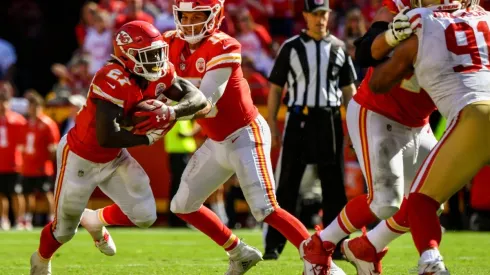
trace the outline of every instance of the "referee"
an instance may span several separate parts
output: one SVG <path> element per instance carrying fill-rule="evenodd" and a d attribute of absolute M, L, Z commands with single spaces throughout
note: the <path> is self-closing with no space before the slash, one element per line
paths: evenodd
<path fill-rule="evenodd" d="M 343 152 L 343 132 L 340 108 L 343 103 L 346 107 L 348 102 L 355 93 L 356 72 L 351 59 L 346 51 L 344 43 L 328 32 L 327 25 L 330 9 L 328 0 L 305 0 L 305 8 L 303 15 L 307 24 L 307 30 L 303 30 L 300 34 L 289 39 L 282 45 L 269 78 L 271 85 L 268 100 L 268 121 L 272 134 L 272 147 L 279 146 L 281 139 L 277 124 L 277 114 L 280 106 L 283 89 L 286 84 L 287 90 L 285 102 L 289 108 L 285 124 L 282 148 L 279 161 L 276 169 L 277 199 L 282 208 L 291 213 L 295 213 L 300 183 L 307 164 L 317 165 L 318 176 L 321 181 L 322 191 L 323 224 L 328 225 L 342 209 L 347 202 L 344 189 Z M 268 227 L 266 235 L 266 243 L 264 259 L 277 259 L 287 240 L 275 229 Z"/>

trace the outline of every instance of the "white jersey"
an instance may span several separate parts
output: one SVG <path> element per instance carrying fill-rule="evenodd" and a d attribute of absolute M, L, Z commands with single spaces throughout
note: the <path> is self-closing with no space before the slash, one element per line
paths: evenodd
<path fill-rule="evenodd" d="M 490 99 L 490 63 L 489 59 L 490 45 L 490 14 L 483 10 L 473 11 L 457 11 L 452 13 L 438 12 L 423 8 L 411 10 L 408 14 L 411 18 L 411 22 L 416 25 L 416 33 L 419 41 L 418 52 L 414 66 L 419 85 L 426 90 L 443 116 L 451 121 L 466 105 L 476 102 Z"/>

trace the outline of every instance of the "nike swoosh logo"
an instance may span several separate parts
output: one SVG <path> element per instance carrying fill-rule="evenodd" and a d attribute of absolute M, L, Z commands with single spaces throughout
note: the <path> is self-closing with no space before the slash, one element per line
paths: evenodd
<path fill-rule="evenodd" d="M 232 143 L 233 143 L 240 137 L 235 137 L 237 138 L 232 139 Z"/>
<path fill-rule="evenodd" d="M 115 89 L 116 86 L 109 83 L 106 83 L 113 89 Z"/>
<path fill-rule="evenodd" d="M 227 44 L 229 45 L 223 45 L 223 49 L 225 50 L 231 46 L 233 45 L 231 44 Z"/>

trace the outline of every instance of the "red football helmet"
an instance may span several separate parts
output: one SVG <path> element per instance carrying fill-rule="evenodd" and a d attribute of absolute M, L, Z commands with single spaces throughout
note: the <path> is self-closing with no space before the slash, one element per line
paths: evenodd
<path fill-rule="evenodd" d="M 177 0 L 173 7 L 174 19 L 176 25 L 177 35 L 191 44 L 194 44 L 199 42 L 205 37 L 210 35 L 219 28 L 221 23 L 224 18 L 224 0 Z M 181 22 L 182 12 L 196 12 L 198 11 L 205 12 L 209 17 L 203 22 L 183 25 Z M 192 34 L 189 35 L 185 35 L 184 28 L 192 28 Z M 203 26 L 200 32 L 196 34 L 195 28 L 203 24 Z"/>
<path fill-rule="evenodd" d="M 128 70 L 137 75 L 141 76 L 150 81 L 155 81 L 164 76 L 167 70 L 168 54 L 168 45 L 163 39 L 159 31 L 150 23 L 143 21 L 132 21 L 122 26 L 115 34 L 113 41 L 114 53 L 113 57 L 122 63 Z"/>

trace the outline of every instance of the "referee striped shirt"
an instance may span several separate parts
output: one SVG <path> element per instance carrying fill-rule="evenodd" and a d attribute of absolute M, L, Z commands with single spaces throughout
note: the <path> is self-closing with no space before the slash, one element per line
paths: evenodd
<path fill-rule="evenodd" d="M 303 30 L 300 34 L 293 37 L 284 42 L 280 49 L 269 78 L 270 82 L 282 87 L 287 83 L 288 94 L 286 98 L 288 107 L 299 106 L 314 108 L 329 107 L 339 107 L 342 103 L 342 92 L 340 88 L 354 83 L 357 78 L 354 66 L 351 59 L 346 50 L 344 42 L 330 34 L 318 42 L 312 38 Z"/>

